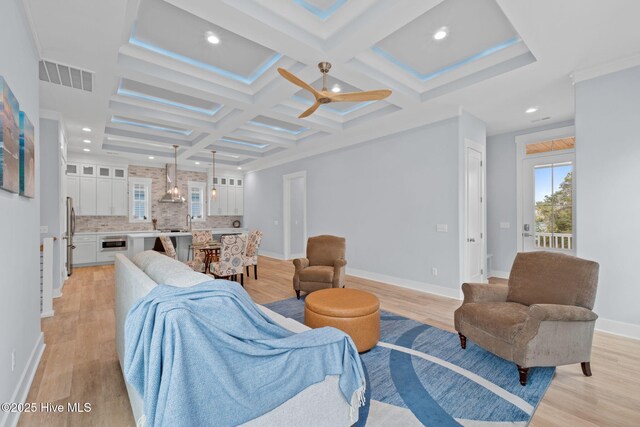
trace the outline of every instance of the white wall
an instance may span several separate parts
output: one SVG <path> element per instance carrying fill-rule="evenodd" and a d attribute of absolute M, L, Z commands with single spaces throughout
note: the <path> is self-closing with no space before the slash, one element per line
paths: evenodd
<path fill-rule="evenodd" d="M 42 349 L 39 306 L 39 239 L 40 189 L 38 184 L 35 199 L 29 199 L 0 190 L 0 235 L 3 243 L 0 247 L 0 270 L 2 275 L 0 281 L 0 402 L 10 402 L 25 399 L 31 379 L 34 363 L 29 364 L 30 360 L 37 363 Z M 3 0 L 1 9 L 0 42 L 0 74 L 4 77 L 20 104 L 20 109 L 26 112 L 35 128 L 36 183 L 40 182 L 39 178 L 40 162 L 39 139 L 38 55 L 32 43 L 30 30 L 23 14 L 21 0 Z M 0 413 L 0 425 L 12 425 L 17 419 L 15 414 Z M 11 352 L 15 350 L 16 362 L 15 369 L 11 371 Z"/>
<path fill-rule="evenodd" d="M 60 187 L 61 179 L 61 174 L 59 154 L 60 148 L 60 133 L 58 121 L 49 119 L 40 119 L 40 183 L 41 189 L 40 212 L 40 225 L 48 227 L 48 232 L 41 234 L 41 237 L 57 237 L 53 244 L 54 251 L 53 256 L 53 295 L 59 294 L 62 282 L 61 264 L 65 255 L 66 241 L 62 240 L 62 235 L 66 230 L 61 229 L 62 222 L 60 206 L 62 196 Z"/>
<path fill-rule="evenodd" d="M 245 178 L 245 223 L 248 227 L 261 229 L 265 233 L 261 249 L 263 253 L 279 255 L 283 254 L 282 206 L 283 174 L 307 170 L 307 183 L 308 235 L 332 234 L 346 237 L 348 270 L 352 273 L 384 279 L 393 283 L 451 296 L 458 296 L 460 286 L 459 263 L 459 201 L 460 119 L 454 118 L 445 121 L 382 138 L 345 149 L 247 174 Z M 468 133 L 482 140 L 481 130 L 475 124 L 467 124 Z M 448 233 L 438 233 L 435 226 L 439 224 L 448 224 Z M 431 276 L 432 267 L 438 268 L 438 276 Z"/>
<path fill-rule="evenodd" d="M 517 155 L 515 139 L 518 136 L 541 131 L 574 125 L 572 120 L 557 123 L 487 137 L 487 232 L 488 254 L 492 254 L 491 269 L 494 274 L 508 274 L 518 249 L 517 244 L 517 206 L 516 169 Z M 510 224 L 510 229 L 500 229 L 500 222 L 506 222 Z"/>
<path fill-rule="evenodd" d="M 578 184 L 577 213 L 577 228 L 579 235 L 577 245 L 577 255 L 600 262 L 600 278 L 595 310 L 603 318 L 628 324 L 623 333 L 640 338 L 640 287 L 638 283 L 638 267 L 640 260 L 637 241 L 640 234 L 640 82 L 640 67 L 636 67 L 576 84 L 576 128 L 577 132 L 576 173 Z M 617 327 L 604 320 L 599 326 L 606 328 Z"/>

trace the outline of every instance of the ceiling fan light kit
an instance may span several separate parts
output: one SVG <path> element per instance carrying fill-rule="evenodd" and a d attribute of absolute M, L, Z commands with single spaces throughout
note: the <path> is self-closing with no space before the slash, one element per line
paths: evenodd
<path fill-rule="evenodd" d="M 307 117 L 315 112 L 321 105 L 333 102 L 358 102 L 375 101 L 384 99 L 391 95 L 392 91 L 387 89 L 358 92 L 342 93 L 327 89 L 327 75 L 331 67 L 331 63 L 327 62 L 319 62 L 318 67 L 323 76 L 323 86 L 320 92 L 307 83 L 303 81 L 293 74 L 282 68 L 278 68 L 278 72 L 287 80 L 296 85 L 310 92 L 315 98 L 315 103 L 308 109 L 297 117 L 301 118 Z"/>

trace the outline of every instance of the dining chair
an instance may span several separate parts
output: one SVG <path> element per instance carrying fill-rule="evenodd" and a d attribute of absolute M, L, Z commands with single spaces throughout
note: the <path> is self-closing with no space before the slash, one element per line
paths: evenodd
<path fill-rule="evenodd" d="M 222 237 L 220 255 L 218 261 L 214 261 L 211 265 L 211 272 L 215 278 L 227 278 L 230 280 L 237 280 L 237 276 L 240 275 L 240 284 L 244 286 L 243 280 L 244 272 L 244 257 L 247 241 L 247 234 L 238 234 L 236 235 L 226 235 Z"/>
<path fill-rule="evenodd" d="M 244 257 L 244 265 L 246 269 L 246 273 L 249 278 L 250 266 L 254 266 L 254 277 L 257 281 L 258 277 L 257 275 L 258 259 L 258 252 L 261 241 L 263 234 L 260 230 L 255 230 L 249 233 L 248 239 L 246 253 Z"/>
<path fill-rule="evenodd" d="M 161 234 L 158 238 L 163 246 L 165 255 L 177 260 L 177 254 L 174 246 L 170 236 L 165 235 Z M 192 260 L 185 261 L 186 266 L 187 265 L 195 271 L 200 272 L 205 272 L 204 254 L 201 258 L 197 256 Z"/>
<path fill-rule="evenodd" d="M 197 250 L 195 246 L 204 244 L 210 242 L 212 239 L 212 235 L 210 231 L 202 230 L 198 230 L 196 231 L 192 231 L 192 241 L 190 246 L 190 250 L 193 254 L 193 259 L 186 262 L 193 270 L 200 272 L 204 272 L 206 268 L 205 261 L 205 254 L 201 251 Z"/>

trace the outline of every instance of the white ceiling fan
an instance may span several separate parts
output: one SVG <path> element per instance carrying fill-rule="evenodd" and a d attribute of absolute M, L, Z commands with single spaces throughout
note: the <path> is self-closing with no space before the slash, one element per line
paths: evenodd
<path fill-rule="evenodd" d="M 321 104 L 327 104 L 333 102 L 360 102 L 381 100 L 386 98 L 391 95 L 392 91 L 387 89 L 360 92 L 340 93 L 333 93 L 327 89 L 326 78 L 331 66 L 330 62 L 320 62 L 318 66 L 323 76 L 323 87 L 320 92 L 288 71 L 282 68 L 278 68 L 278 72 L 286 79 L 292 83 L 310 92 L 315 98 L 315 103 L 308 109 L 301 114 L 298 118 L 303 118 L 308 116 L 315 112 Z"/>

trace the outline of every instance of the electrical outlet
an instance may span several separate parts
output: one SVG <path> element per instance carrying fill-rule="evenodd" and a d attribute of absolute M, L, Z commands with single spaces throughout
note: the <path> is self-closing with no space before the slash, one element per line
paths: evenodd
<path fill-rule="evenodd" d="M 448 225 L 446 224 L 437 224 L 436 231 L 439 232 L 448 232 Z"/>
<path fill-rule="evenodd" d="M 16 360 L 15 357 L 15 349 L 13 349 L 11 355 L 11 371 L 13 372 L 15 369 Z"/>
<path fill-rule="evenodd" d="M 40 226 L 40 232 L 41 234 L 45 234 L 48 233 L 48 226 Z"/>
<path fill-rule="evenodd" d="M 438 271 L 437 268 L 433 267 L 432 270 L 432 274 L 433 276 L 437 276 L 438 275 Z"/>
<path fill-rule="evenodd" d="M 274 219 L 274 224 L 275 226 L 279 225 L 279 221 L 276 219 L 275 221 Z"/>

